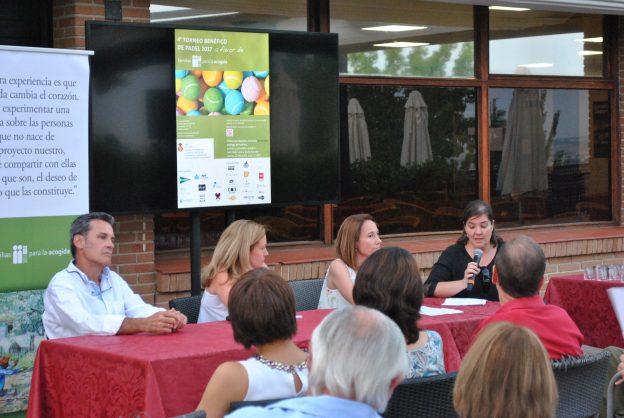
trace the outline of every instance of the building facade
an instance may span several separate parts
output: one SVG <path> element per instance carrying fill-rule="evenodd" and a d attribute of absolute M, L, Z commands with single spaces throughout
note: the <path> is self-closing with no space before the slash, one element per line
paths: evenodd
<path fill-rule="evenodd" d="M 455 240 L 461 228 L 462 209 L 468 201 L 480 198 L 492 204 L 498 230 L 505 239 L 519 233 L 529 234 L 544 246 L 549 260 L 548 275 L 578 272 L 587 264 L 623 262 L 622 162 L 621 59 L 624 55 L 624 6 L 608 1 L 534 1 L 513 2 L 518 9 L 491 8 L 499 2 L 396 0 L 382 4 L 369 0 L 215 1 L 206 6 L 201 1 L 85 0 L 26 1 L 4 2 L 0 17 L 0 42 L 4 44 L 69 48 L 85 48 L 84 21 L 96 20 L 282 30 L 334 32 L 339 34 L 341 146 L 341 197 L 336 203 L 236 210 L 235 218 L 253 218 L 269 226 L 270 264 L 288 279 L 322 276 L 333 255 L 331 243 L 342 220 L 353 213 L 372 213 L 387 245 L 400 245 L 414 253 L 425 276 L 444 248 Z M 186 212 L 119 215 L 115 267 L 147 301 L 164 305 L 171 298 L 189 294 L 190 215 Z M 201 211 L 201 241 L 205 263 L 229 217 L 223 209 Z"/>

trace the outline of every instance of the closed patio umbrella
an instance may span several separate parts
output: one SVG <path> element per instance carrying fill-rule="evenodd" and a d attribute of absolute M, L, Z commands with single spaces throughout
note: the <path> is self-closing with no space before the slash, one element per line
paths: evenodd
<path fill-rule="evenodd" d="M 544 120 L 540 104 L 539 89 L 525 89 L 519 88 L 514 91 L 509 109 L 504 139 L 502 157 L 498 174 L 496 189 L 503 195 L 518 195 L 526 192 L 547 190 L 548 186 L 547 171 L 545 153 L 545 145 Z"/>
<path fill-rule="evenodd" d="M 367 125 L 363 109 L 356 98 L 349 99 L 348 108 L 348 123 L 349 145 L 349 152 L 350 164 L 358 160 L 365 160 L 371 157 L 369 137 Z"/>
<path fill-rule="evenodd" d="M 409 94 L 408 99 L 405 105 L 404 134 L 400 162 L 403 167 L 412 164 L 421 164 L 432 159 L 432 153 L 429 133 L 428 130 L 428 111 L 427 106 L 420 92 L 414 90 Z"/>

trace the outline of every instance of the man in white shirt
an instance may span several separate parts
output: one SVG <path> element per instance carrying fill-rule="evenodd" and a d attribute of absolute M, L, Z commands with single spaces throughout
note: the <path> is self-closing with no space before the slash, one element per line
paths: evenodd
<path fill-rule="evenodd" d="M 52 278 L 44 295 L 44 311 L 42 318 L 46 334 L 49 339 L 86 335 L 100 335 L 133 334 L 143 332 L 158 334 L 167 334 L 182 328 L 187 322 L 186 316 L 175 310 L 166 310 L 145 303 L 140 296 L 134 293 L 123 279 L 109 268 L 113 252 L 115 237 L 113 229 L 114 219 L 111 215 L 101 212 L 94 212 L 76 217 L 70 228 L 70 239 L 71 251 L 74 258 L 65 269 L 59 272 Z"/>

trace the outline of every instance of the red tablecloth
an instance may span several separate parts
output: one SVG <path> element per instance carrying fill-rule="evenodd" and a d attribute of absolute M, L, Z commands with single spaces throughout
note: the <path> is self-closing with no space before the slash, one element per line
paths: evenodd
<path fill-rule="evenodd" d="M 545 293 L 544 302 L 559 306 L 566 310 L 584 335 L 585 339 L 584 344 L 602 348 L 612 345 L 624 347 L 624 340 L 606 291 L 609 287 L 624 287 L 624 281 L 608 281 L 584 280 L 582 275 L 568 276 L 551 278 Z"/>
<path fill-rule="evenodd" d="M 148 417 L 153 418 L 174 416 L 194 410 L 207 383 L 217 366 L 225 361 L 246 359 L 253 353 L 234 342 L 231 327 L 227 321 L 202 324 L 190 324 L 177 333 L 164 336 L 145 335 L 94 337 L 80 337 L 43 341 L 39 347 L 33 371 L 27 417 Z M 484 306 L 459 307 L 463 314 L 430 317 L 425 315 L 419 322 L 421 329 L 431 329 L 440 333 L 443 339 L 446 371 L 457 370 L 475 329 L 480 321 L 498 308 L 498 303 L 489 302 Z M 302 347 L 307 347 L 313 329 L 331 311 L 320 310 L 301 312 L 295 342 Z M 425 299 L 428 306 L 439 307 L 442 299 Z"/>

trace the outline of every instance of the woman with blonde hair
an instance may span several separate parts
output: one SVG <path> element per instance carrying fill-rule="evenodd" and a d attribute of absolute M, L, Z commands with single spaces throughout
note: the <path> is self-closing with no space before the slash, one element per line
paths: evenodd
<path fill-rule="evenodd" d="M 198 319 L 198 323 L 217 321 L 226 319 L 228 315 L 228 301 L 230 289 L 243 274 L 255 268 L 266 267 L 265 260 L 268 255 L 267 246 L 266 227 L 251 220 L 237 220 L 228 226 L 221 235 L 213 253 L 210 263 L 202 269 L 202 279 L 204 290 Z"/>
<path fill-rule="evenodd" d="M 558 396 L 556 383 L 548 355 L 539 338 L 528 328 L 505 322 L 498 322 L 487 327 L 480 333 L 463 360 L 454 386 L 453 399 L 455 409 L 460 418 L 551 418 L 555 416 Z"/>
<path fill-rule="evenodd" d="M 353 288 L 357 271 L 362 264 L 370 255 L 381 247 L 381 242 L 378 229 L 371 215 L 365 214 L 356 214 L 346 218 L 341 225 L 337 235 L 335 244 L 336 254 L 338 258 L 331 262 L 326 274 L 319 300 L 318 309 L 341 308 L 353 305 Z"/>

